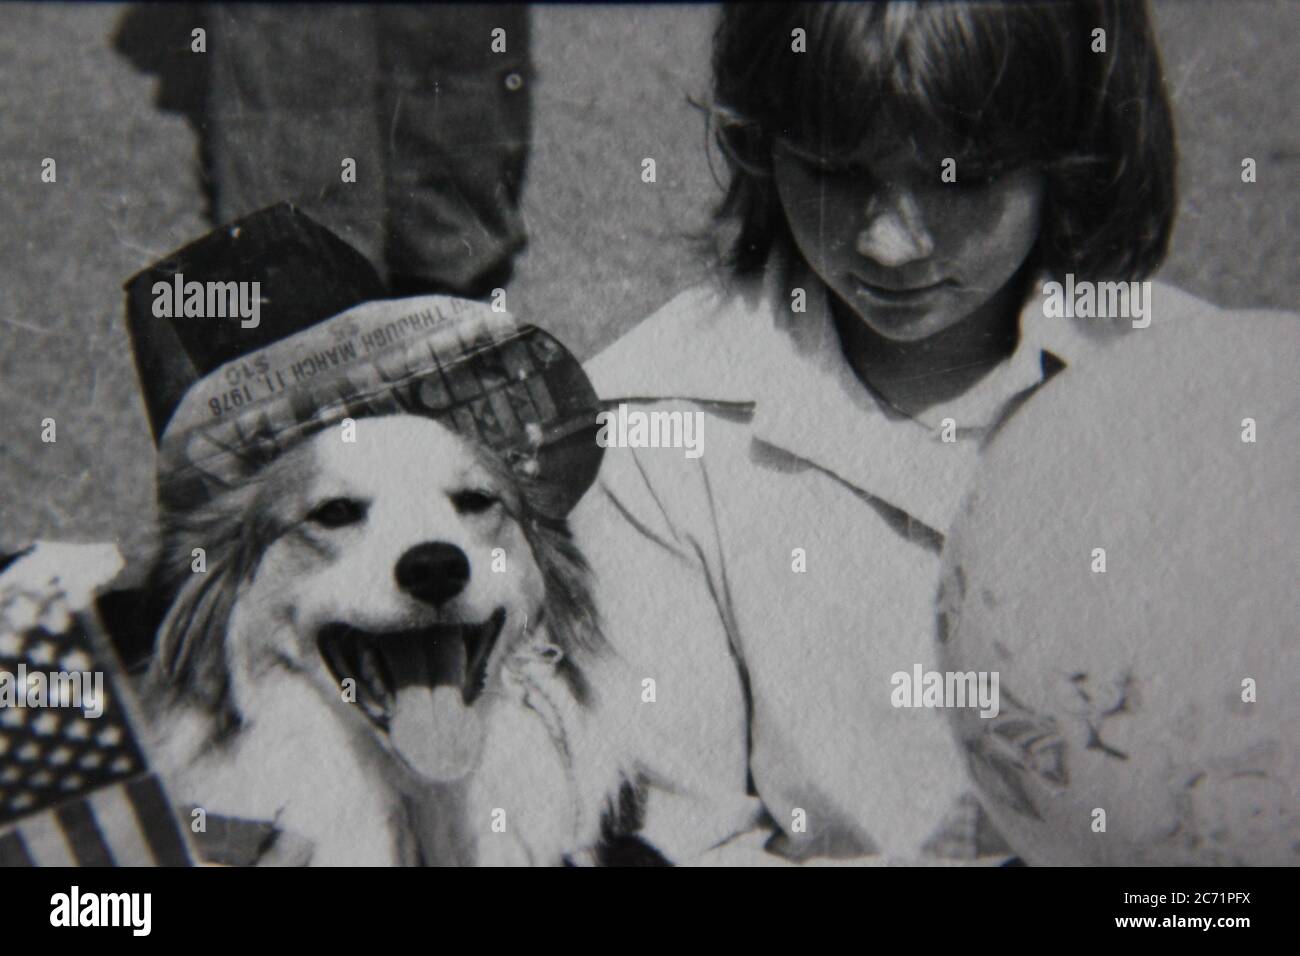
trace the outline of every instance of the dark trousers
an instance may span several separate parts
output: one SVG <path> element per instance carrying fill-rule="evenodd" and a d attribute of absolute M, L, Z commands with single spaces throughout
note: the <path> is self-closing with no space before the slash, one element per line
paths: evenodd
<path fill-rule="evenodd" d="M 207 7 L 210 74 L 206 124 L 215 218 L 222 223 L 286 199 L 349 241 L 369 257 L 397 293 L 446 292 L 481 298 L 509 278 L 513 258 L 526 241 L 519 206 L 529 141 L 531 72 L 527 10 L 518 5 L 279 5 L 232 4 Z M 504 29 L 506 52 L 492 52 L 493 30 Z M 344 159 L 355 160 L 356 182 L 343 182 Z"/>

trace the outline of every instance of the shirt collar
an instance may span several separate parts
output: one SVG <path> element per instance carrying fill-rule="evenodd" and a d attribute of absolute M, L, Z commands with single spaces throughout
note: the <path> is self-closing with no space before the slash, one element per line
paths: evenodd
<path fill-rule="evenodd" d="M 621 340 L 617 366 L 599 356 L 587 368 L 602 398 L 684 399 L 753 405 L 751 428 L 756 438 L 829 472 L 862 491 L 899 508 L 939 532 L 948 528 L 969 484 L 982 435 L 1001 420 L 1011 399 L 1042 381 L 1042 353 L 1047 351 L 1068 364 L 1090 343 L 1070 320 L 1045 318 L 1038 297 L 1030 297 L 1021 314 L 1021 336 L 1016 351 L 958 399 L 931 408 L 916 418 L 904 417 L 881 403 L 861 384 L 844 357 L 823 286 L 811 276 L 802 276 L 788 261 L 774 256 L 762 279 L 725 288 L 710 284 L 687 293 Z M 957 431 L 957 442 L 942 441 L 942 424 L 951 417 Z M 806 312 L 792 311 L 794 289 L 804 288 Z M 669 367 L 644 357 L 673 355 Z"/>
<path fill-rule="evenodd" d="M 764 276 L 768 287 L 755 335 L 762 341 L 756 351 L 766 359 L 766 368 L 756 369 L 755 384 L 761 384 L 752 425 L 757 438 L 828 470 L 863 491 L 901 509 L 941 533 L 950 525 L 972 477 L 981 437 L 1002 419 L 1012 398 L 1042 381 L 1042 352 L 1047 351 L 1066 362 L 1078 351 L 1064 322 L 1044 320 L 1037 299 L 1031 298 L 1021 313 L 1021 337 L 1015 352 L 959 397 L 907 418 L 874 397 L 859 381 L 842 352 L 823 286 L 809 279 L 806 313 L 795 313 L 788 308 L 790 273 L 779 264 Z M 957 441 L 943 442 L 944 419 L 953 419 Z"/>

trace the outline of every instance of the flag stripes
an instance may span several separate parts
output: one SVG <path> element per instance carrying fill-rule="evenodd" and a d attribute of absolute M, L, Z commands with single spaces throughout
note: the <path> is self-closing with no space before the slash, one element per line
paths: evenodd
<path fill-rule="evenodd" d="M 30 855 L 21 836 L 18 831 L 14 830 L 0 835 L 0 867 L 36 866 L 35 862 Z"/>
<path fill-rule="evenodd" d="M 77 800 L 62 805 L 54 811 L 55 817 L 62 830 L 66 841 L 79 866 L 112 866 L 113 858 L 100 832 L 88 800 Z"/>
<path fill-rule="evenodd" d="M 127 783 L 126 788 L 135 814 L 148 843 L 156 864 L 166 866 L 181 866 L 190 864 L 189 854 L 168 800 L 157 777 L 152 774 Z"/>
<path fill-rule="evenodd" d="M 121 866 L 188 865 L 190 861 L 185 841 L 157 778 L 150 774 L 124 783 L 112 785 L 87 796 L 16 821 L 7 832 L 0 833 L 0 866 Z"/>

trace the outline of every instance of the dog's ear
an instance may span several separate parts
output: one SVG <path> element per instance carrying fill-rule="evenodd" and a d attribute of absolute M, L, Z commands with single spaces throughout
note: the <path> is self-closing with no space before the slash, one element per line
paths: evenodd
<path fill-rule="evenodd" d="M 160 627 L 147 680 L 162 701 L 184 700 L 220 717 L 232 717 L 225 653 L 226 630 L 241 585 L 255 570 L 258 556 L 273 528 L 260 501 L 266 490 L 262 481 L 253 480 L 186 514 L 164 515 L 162 559 L 154 576 L 166 593 L 172 595 L 169 610 Z M 203 548 L 203 565 L 197 565 L 193 549 Z"/>
<path fill-rule="evenodd" d="M 160 692 L 164 700 L 184 699 L 216 715 L 227 707 L 228 689 L 224 644 L 226 629 L 239 582 L 228 561 L 215 561 L 204 573 L 195 573 L 182 583 L 160 628 L 148 678 L 150 687 Z"/>

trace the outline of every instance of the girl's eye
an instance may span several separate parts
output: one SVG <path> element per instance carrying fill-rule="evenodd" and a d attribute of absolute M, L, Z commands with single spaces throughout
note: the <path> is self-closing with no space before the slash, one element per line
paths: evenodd
<path fill-rule="evenodd" d="M 868 180 L 872 178 L 870 169 L 859 163 L 852 163 L 829 157 L 822 157 L 809 154 L 799 156 L 801 163 L 810 171 L 818 175 L 832 177 L 853 177 L 857 179 Z"/>
<path fill-rule="evenodd" d="M 856 179 L 871 180 L 870 171 L 864 167 L 830 162 L 826 162 L 816 168 L 824 176 L 839 178 L 851 177 Z"/>
<path fill-rule="evenodd" d="M 973 190 L 985 189 L 991 187 L 1000 180 L 1006 170 L 994 164 L 989 164 L 976 160 L 964 164 L 959 160 L 956 166 L 956 185 L 964 189 Z"/>
<path fill-rule="evenodd" d="M 338 528 L 360 522 L 365 517 L 365 507 L 361 502 L 348 498 L 335 498 L 326 501 L 311 511 L 306 519 L 327 528 Z"/>
<path fill-rule="evenodd" d="M 830 156 L 784 141 L 779 141 L 779 148 L 810 172 L 818 175 L 831 176 L 843 176 L 852 174 L 870 176 L 869 171 L 860 164 L 848 162 L 838 156 Z"/>
<path fill-rule="evenodd" d="M 486 492 L 477 490 L 465 490 L 454 493 L 451 497 L 452 504 L 459 514 L 477 514 L 485 512 L 497 504 L 498 499 Z"/>

